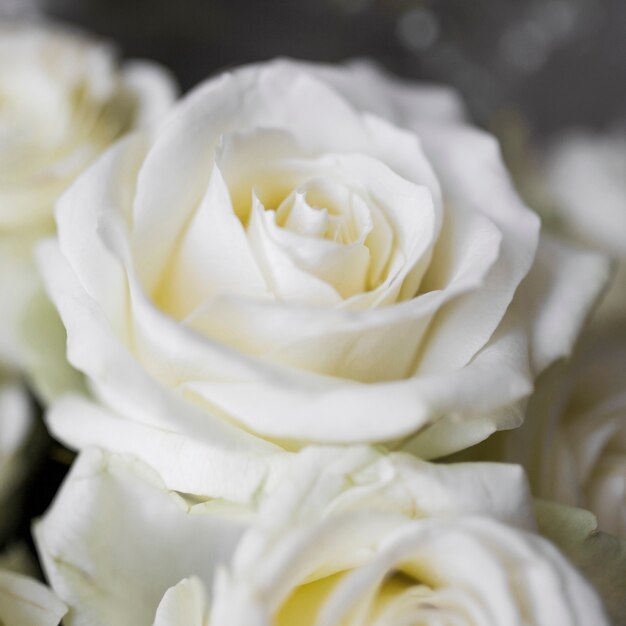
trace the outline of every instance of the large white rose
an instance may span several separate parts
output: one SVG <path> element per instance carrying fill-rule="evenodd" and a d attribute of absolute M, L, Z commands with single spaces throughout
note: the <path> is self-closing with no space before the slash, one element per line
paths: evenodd
<path fill-rule="evenodd" d="M 534 532 L 535 523 L 525 479 L 519 467 L 493 464 L 433 465 L 404 454 L 381 455 L 363 448 L 336 450 L 310 448 L 299 454 L 292 468 L 269 495 L 259 494 L 259 511 L 216 500 L 186 500 L 168 490 L 156 474 L 136 459 L 89 450 L 81 454 L 48 514 L 35 528 L 36 542 L 52 587 L 69 606 L 68 626 L 291 626 L 328 625 L 395 626 L 419 624 L 564 626 L 608 624 L 601 604 L 591 587 L 557 549 Z"/>
<path fill-rule="evenodd" d="M 555 222 L 555 226 L 587 245 L 613 256 L 617 262 L 616 277 L 598 312 L 598 322 L 607 322 L 626 317 L 626 130 L 616 130 L 608 134 L 572 133 L 559 138 L 548 150 L 545 161 L 546 185 L 553 198 L 548 216 Z"/>
<path fill-rule="evenodd" d="M 120 65 L 112 48 L 107 44 L 83 34 L 54 25 L 32 25 L 4 22 L 0 27 L 0 297 L 3 304 L 0 332 L 0 363 L 36 370 L 32 374 L 38 376 L 43 366 L 37 359 L 46 359 L 45 348 L 37 349 L 51 335 L 58 332 L 44 313 L 30 309 L 34 299 L 39 307 L 46 304 L 38 294 L 40 285 L 31 250 L 39 239 L 54 231 L 53 206 L 57 198 L 85 167 L 115 140 L 128 131 L 154 123 L 172 103 L 175 93 L 173 82 L 165 71 L 151 63 L 133 62 Z M 58 360 L 46 373 L 53 374 L 52 382 L 44 381 L 48 387 L 62 382 Z M 29 319 L 38 314 L 45 324 L 38 324 Z"/>
<path fill-rule="evenodd" d="M 530 404 L 524 426 L 495 438 L 480 450 L 478 457 L 498 459 L 523 464 L 528 472 L 535 494 L 546 499 L 589 509 L 596 515 L 601 529 L 626 539 L 626 328 L 616 328 L 588 334 L 572 360 L 554 367 L 540 381 Z"/>
<path fill-rule="evenodd" d="M 604 260 L 539 236 L 538 218 L 520 202 L 502 165 L 494 139 L 460 121 L 452 96 L 437 89 L 399 84 L 366 66 L 335 68 L 279 61 L 237 69 L 207 82 L 181 101 L 155 133 L 137 133 L 118 143 L 69 189 L 60 201 L 57 214 L 59 238 L 39 250 L 48 289 L 67 327 L 69 360 L 90 378 L 93 391 L 117 416 L 97 424 L 77 412 L 57 411 L 49 422 L 54 433 L 70 446 L 103 445 L 115 450 L 129 449 L 159 468 L 171 485 L 186 492 L 161 465 L 174 465 L 147 444 L 166 432 L 229 451 L 266 452 L 311 443 L 394 442 L 428 458 L 453 452 L 520 423 L 520 403 L 531 392 L 534 375 L 569 348 L 607 273 Z M 130 437 L 142 425 L 142 436 Z"/>

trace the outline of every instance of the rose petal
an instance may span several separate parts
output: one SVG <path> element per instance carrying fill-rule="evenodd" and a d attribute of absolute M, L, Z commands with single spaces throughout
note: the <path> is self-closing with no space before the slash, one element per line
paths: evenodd
<path fill-rule="evenodd" d="M 240 450 L 230 450 L 213 437 L 200 440 L 117 415 L 77 396 L 67 396 L 56 402 L 46 416 L 46 423 L 54 436 L 74 448 L 81 449 L 98 446 L 114 452 L 131 454 L 156 469 L 169 489 L 202 495 L 209 494 L 213 497 L 222 497 L 232 501 L 249 503 L 263 485 L 272 485 L 283 465 L 289 462 L 289 456 L 261 440 Z"/>
<path fill-rule="evenodd" d="M 202 582 L 196 577 L 184 579 L 166 592 L 158 608 L 153 626 L 206 626 L 208 618 L 208 599 Z"/>
<path fill-rule="evenodd" d="M 184 577 L 197 576 L 210 586 L 216 567 L 228 558 L 241 533 L 241 525 L 226 515 L 193 515 L 180 497 L 168 491 L 157 476 L 139 461 L 91 450 L 79 456 L 47 515 L 35 526 L 36 542 L 47 576 L 56 592 L 72 607 L 72 617 L 76 624 L 131 626 L 151 625 L 163 594 Z M 193 550 L 189 550 L 189 537 L 193 537 Z"/>
<path fill-rule="evenodd" d="M 0 618 L 5 626 L 57 626 L 67 611 L 67 607 L 48 589 L 40 583 L 28 577 L 0 570 Z"/>
<path fill-rule="evenodd" d="M 429 373 L 463 366 L 483 347 L 501 321 L 519 283 L 530 269 L 537 244 L 539 231 L 539 219 L 523 205 L 514 191 L 500 157 L 497 143 L 489 136 L 464 126 L 441 126 L 425 124 L 418 126 L 427 153 L 438 172 L 449 203 L 486 216 L 497 226 L 503 237 L 498 262 L 493 265 L 482 288 L 452 302 L 440 313 L 431 329 L 429 344 L 422 355 L 419 366 L 419 373 Z M 431 265 L 436 271 L 440 250 L 436 249 Z"/>

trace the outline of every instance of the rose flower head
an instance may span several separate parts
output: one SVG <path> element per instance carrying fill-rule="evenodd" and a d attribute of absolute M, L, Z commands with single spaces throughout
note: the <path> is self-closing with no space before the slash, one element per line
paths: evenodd
<path fill-rule="evenodd" d="M 67 330 L 69 360 L 86 375 L 104 410 L 73 398 L 53 410 L 49 422 L 54 434 L 75 449 L 92 444 L 133 453 L 158 469 L 171 487 L 191 492 L 207 482 L 187 483 L 211 452 L 246 468 L 251 454 L 267 455 L 313 443 L 387 443 L 431 459 L 470 446 L 499 429 L 517 426 L 536 374 L 569 349 L 604 282 L 608 267 L 603 259 L 539 235 L 539 219 L 516 195 L 492 137 L 466 124 L 456 97 L 442 88 L 401 83 L 366 65 L 331 67 L 281 60 L 236 69 L 211 79 L 183 98 L 154 131 L 138 132 L 117 143 L 64 194 L 57 209 L 58 239 L 41 247 L 40 260 L 47 287 Z M 166 438 L 193 450 L 199 466 L 182 477 L 180 447 L 175 459 Z"/>

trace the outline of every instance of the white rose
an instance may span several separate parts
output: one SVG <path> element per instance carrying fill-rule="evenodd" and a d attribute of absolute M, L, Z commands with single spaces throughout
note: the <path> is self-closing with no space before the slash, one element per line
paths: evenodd
<path fill-rule="evenodd" d="M 21 483 L 27 475 L 30 463 L 33 459 L 33 430 L 35 423 L 32 404 L 25 389 L 18 381 L 5 377 L 0 383 L 0 543 L 19 517 L 20 510 L 20 495 L 18 490 Z"/>
<path fill-rule="evenodd" d="M 546 154 L 546 185 L 553 198 L 552 212 L 549 217 L 556 218 L 556 226 L 583 243 L 613 256 L 617 262 L 616 277 L 597 315 L 598 321 L 610 321 L 626 316 L 626 132 L 617 130 L 612 133 L 594 135 L 590 133 L 572 133 L 557 139 Z"/>
<path fill-rule="evenodd" d="M 364 448 L 336 450 L 310 448 L 299 454 L 277 488 L 260 497 L 258 512 L 217 500 L 186 500 L 168 490 L 159 478 L 137 459 L 90 450 L 82 453 L 48 513 L 35 529 L 36 542 L 52 587 L 69 606 L 68 625 L 113 626 L 256 626 L 330 625 L 395 626 L 420 623 L 467 625 L 600 625 L 608 623 L 598 597 L 577 571 L 549 542 L 537 535 L 525 478 L 519 467 L 493 464 L 433 465 L 403 454 L 381 455 Z"/>
<path fill-rule="evenodd" d="M 23 573 L 25 556 L 23 550 L 13 549 L 7 553 L 0 555 L 0 623 L 4 626 L 57 626 L 66 612 L 66 607 L 49 589 L 37 581 Z"/>
<path fill-rule="evenodd" d="M 433 459 L 520 423 L 520 404 L 531 391 L 534 375 L 569 348 L 606 275 L 605 262 L 548 239 L 538 242 L 538 220 L 515 195 L 493 139 L 458 119 L 456 101 L 442 90 L 400 84 L 365 66 L 334 68 L 279 61 L 239 69 L 210 80 L 181 101 L 154 134 L 138 133 L 117 144 L 68 190 L 56 212 L 60 239 L 39 249 L 47 286 L 68 331 L 68 359 L 90 378 L 93 391 L 116 415 L 107 419 L 90 410 L 54 411 L 49 427 L 70 447 L 97 445 L 132 452 L 159 469 L 172 488 L 194 491 L 172 477 L 182 455 L 155 451 L 163 434 L 232 453 L 243 450 L 242 466 L 253 455 L 311 443 L 388 442 Z"/>
<path fill-rule="evenodd" d="M 51 25 L 31 25 L 6 22 L 0 25 L 0 215 L 0 299 L 3 304 L 3 315 L 0 327 L 0 363 L 37 370 L 43 366 L 34 359 L 47 358 L 45 354 L 30 354 L 55 328 L 48 328 L 49 319 L 43 327 L 29 320 L 37 313 L 29 309 L 33 300 L 38 298 L 39 281 L 31 250 L 39 239 L 53 232 L 53 205 L 61 193 L 105 148 L 126 132 L 155 122 L 174 100 L 175 89 L 169 75 L 157 66 L 144 62 L 118 63 L 114 50 L 107 44 L 78 32 Z M 57 380 L 60 372 L 53 372 Z"/>
<path fill-rule="evenodd" d="M 542 378 L 530 403 L 525 423 L 522 427 L 488 443 L 480 457 L 496 458 L 525 465 L 535 494 L 543 498 L 591 510 L 598 517 L 600 529 L 626 539 L 626 332 L 622 329 L 587 335 L 571 362 L 559 364 Z"/>

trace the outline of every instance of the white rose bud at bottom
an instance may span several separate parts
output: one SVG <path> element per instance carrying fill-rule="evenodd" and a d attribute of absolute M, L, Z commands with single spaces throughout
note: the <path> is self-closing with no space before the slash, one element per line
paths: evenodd
<path fill-rule="evenodd" d="M 326 626 L 330 625 L 403 626 L 415 623 L 506 626 L 520 623 L 555 626 L 608 624 L 602 605 L 591 587 L 557 549 L 534 532 L 535 523 L 525 478 L 519 467 L 493 464 L 433 465 L 402 454 L 383 455 L 367 448 L 309 448 L 298 454 L 269 496 L 260 492 L 258 509 L 212 500 L 200 501 L 171 493 L 154 472 L 135 458 L 88 450 L 80 455 L 54 504 L 34 533 L 51 586 L 70 607 L 68 625 L 163 626 Z"/>

